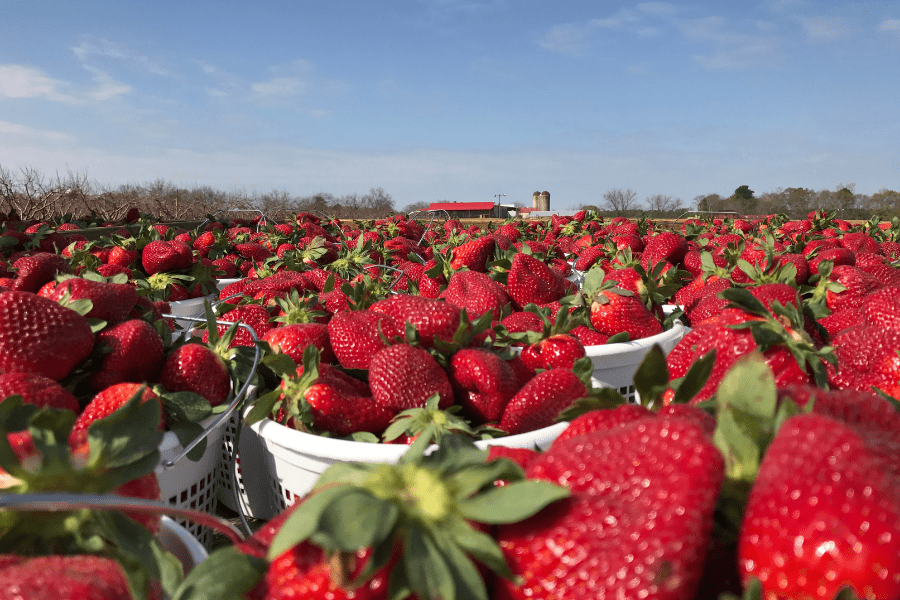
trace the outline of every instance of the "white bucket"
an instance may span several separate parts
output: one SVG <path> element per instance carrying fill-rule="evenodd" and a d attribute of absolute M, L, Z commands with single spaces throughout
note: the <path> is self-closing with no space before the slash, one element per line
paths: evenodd
<path fill-rule="evenodd" d="M 205 314 L 204 301 L 208 300 L 211 304 L 215 299 L 217 295 L 208 295 L 169 303 L 172 315 L 184 317 L 205 318 Z M 187 320 L 175 319 L 176 330 L 172 334 L 177 337 L 180 333 L 189 331 L 196 326 L 196 323 Z"/>
<path fill-rule="evenodd" d="M 157 536 L 163 548 L 177 557 L 183 566 L 185 575 L 208 558 L 208 553 L 203 544 L 186 529 L 167 516 L 162 516 L 160 530 Z"/>
<path fill-rule="evenodd" d="M 159 483 L 161 500 L 175 506 L 192 509 L 214 514 L 217 506 L 217 478 L 216 473 L 221 455 L 226 420 L 221 425 L 212 430 L 207 437 L 207 445 L 204 453 L 199 461 L 195 462 L 186 457 L 177 462 L 174 467 L 165 470 L 161 464 L 155 470 Z M 172 459 L 184 449 L 173 432 L 166 432 L 159 447 L 161 461 Z M 177 520 L 182 525 L 204 545 L 209 547 L 212 540 L 212 532 L 207 528 L 189 521 Z M 205 430 L 219 415 L 214 415 L 199 423 Z"/>
<path fill-rule="evenodd" d="M 331 465 L 342 462 L 395 463 L 408 449 L 408 445 L 357 442 L 323 437 L 301 432 L 284 426 L 270 419 L 265 419 L 248 428 L 256 432 L 267 450 L 265 456 L 274 494 L 275 514 L 292 504 L 296 498 L 304 496 L 311 490 L 321 474 Z M 493 439 L 475 441 L 477 447 L 484 449 L 492 445 L 545 450 L 567 426 L 568 422 L 562 422 L 531 432 Z"/>
<path fill-rule="evenodd" d="M 224 288 L 233 283 L 240 281 L 245 278 L 224 278 L 222 279 L 217 279 L 216 281 L 217 289 L 221 292 Z"/>
<path fill-rule="evenodd" d="M 653 345 L 658 344 L 666 356 L 685 334 L 685 325 L 676 320 L 672 328 L 656 335 L 632 341 L 602 345 L 585 346 L 586 355 L 591 359 L 594 368 L 592 376 L 596 387 L 605 387 L 597 384 L 602 381 L 606 386 L 616 388 L 630 401 L 637 402 L 638 396 L 633 384 L 634 376 L 640 364 Z"/>

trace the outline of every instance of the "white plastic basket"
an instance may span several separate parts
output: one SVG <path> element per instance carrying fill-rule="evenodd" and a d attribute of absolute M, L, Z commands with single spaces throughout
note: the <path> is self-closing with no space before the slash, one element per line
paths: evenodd
<path fill-rule="evenodd" d="M 267 450 L 257 431 L 241 424 L 241 433 L 238 439 L 238 417 L 235 413 L 230 420 L 226 423 L 221 451 L 222 455 L 217 472 L 219 502 L 230 510 L 257 519 L 271 519 L 283 507 L 275 501 L 275 496 L 266 456 Z M 237 440 L 238 448 L 234 448 Z"/>
<path fill-rule="evenodd" d="M 249 429 L 256 432 L 266 451 L 265 456 L 269 477 L 273 516 L 278 513 L 311 490 L 319 477 L 330 465 L 342 462 L 395 463 L 409 448 L 405 445 L 356 442 L 322 437 L 290 429 L 270 419 L 266 419 L 252 425 Z M 569 423 L 561 422 L 551 426 L 527 433 L 476 442 L 477 446 L 484 449 L 491 445 L 499 445 L 509 447 L 546 449 Z"/>
<path fill-rule="evenodd" d="M 627 399 L 632 402 L 637 402 L 639 398 L 633 383 L 634 376 L 640 364 L 653 345 L 658 344 L 666 355 L 670 352 L 685 334 L 685 326 L 678 320 L 672 328 L 654 336 L 626 342 L 585 347 L 586 355 L 591 359 L 594 368 L 592 377 L 595 387 L 615 387 Z"/>
<path fill-rule="evenodd" d="M 223 421 L 207 433 L 207 446 L 200 460 L 195 462 L 187 458 L 180 458 L 172 468 L 165 468 L 162 462 L 167 460 L 172 461 L 184 450 L 173 431 L 166 433 L 160 446 L 161 464 L 155 469 L 159 483 L 161 500 L 178 507 L 188 508 L 214 514 L 217 506 L 217 481 L 216 472 L 220 458 L 225 425 Z M 205 546 L 209 547 L 212 540 L 212 532 L 207 528 L 192 522 L 177 520 L 183 526 Z M 218 415 L 213 415 L 200 423 L 205 429 L 214 423 Z"/>
<path fill-rule="evenodd" d="M 185 575 L 208 558 L 207 548 L 193 535 L 184 527 L 167 516 L 162 516 L 160 529 L 158 537 L 164 549 L 176 556 L 183 565 Z"/>
<path fill-rule="evenodd" d="M 211 514 L 215 512 L 219 496 L 218 491 L 220 477 L 219 472 L 219 461 L 230 463 L 231 455 L 222 456 L 225 445 L 225 431 L 229 423 L 234 419 L 239 407 L 250 392 L 251 383 L 260 360 L 260 348 L 255 345 L 255 354 L 248 379 L 239 390 L 232 390 L 232 395 L 225 410 L 202 421 L 204 432 L 187 447 L 182 447 L 174 433 L 167 432 L 160 446 L 161 461 L 156 470 L 161 490 L 161 499 L 175 506 L 195 509 Z M 208 548 L 212 542 L 212 533 L 207 527 L 185 520 L 183 525 Z M 194 462 L 185 456 L 204 436 L 208 442 L 201 460 Z M 256 343 L 257 337 L 251 326 L 239 322 L 238 326 L 247 330 Z M 205 318 L 195 317 L 186 318 L 189 324 L 205 322 Z M 228 322 L 216 320 L 217 324 L 234 325 Z"/>
<path fill-rule="evenodd" d="M 169 302 L 171 314 L 178 317 L 203 318 L 205 323 L 205 316 L 204 301 L 208 300 L 211 302 L 216 299 L 216 295 L 211 295 L 179 301 Z M 180 333 L 189 331 L 193 327 L 195 322 L 190 320 L 175 318 L 176 331 L 172 334 L 177 337 Z"/>

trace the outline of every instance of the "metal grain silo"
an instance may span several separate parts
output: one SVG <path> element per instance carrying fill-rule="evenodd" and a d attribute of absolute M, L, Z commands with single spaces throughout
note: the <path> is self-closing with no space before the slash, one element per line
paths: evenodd
<path fill-rule="evenodd" d="M 539 196 L 538 210 L 543 211 L 550 211 L 550 193 L 547 191 L 542 191 Z"/>
<path fill-rule="evenodd" d="M 533 194 L 533 202 L 532 206 L 533 210 L 539 210 L 540 198 L 540 192 L 536 190 Z"/>

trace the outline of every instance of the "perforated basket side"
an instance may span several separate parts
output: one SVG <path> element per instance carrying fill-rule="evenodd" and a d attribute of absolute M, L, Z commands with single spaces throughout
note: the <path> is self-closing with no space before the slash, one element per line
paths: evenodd
<path fill-rule="evenodd" d="M 234 448 L 237 436 L 238 418 L 236 414 L 227 421 L 220 450 L 221 456 L 217 472 L 219 502 L 234 512 L 242 512 L 245 516 L 260 519 L 270 519 L 283 510 L 285 504 L 279 500 L 281 492 L 276 483 L 272 481 L 266 455 L 267 450 L 256 431 L 246 426 L 242 426 L 238 449 Z"/>
<path fill-rule="evenodd" d="M 216 427 L 208 436 L 206 449 L 200 460 L 195 462 L 185 457 L 168 470 L 158 465 L 156 472 L 159 482 L 161 500 L 176 506 L 198 510 L 213 514 L 217 505 L 217 482 L 216 471 L 219 463 L 224 427 Z M 212 531 L 192 522 L 175 519 L 177 523 L 186 529 L 200 541 L 204 546 L 209 547 L 212 540 Z M 171 459 L 183 449 L 174 433 L 167 432 L 160 446 L 161 459 Z M 204 427 L 209 426 L 216 417 L 211 417 L 200 423 Z"/>

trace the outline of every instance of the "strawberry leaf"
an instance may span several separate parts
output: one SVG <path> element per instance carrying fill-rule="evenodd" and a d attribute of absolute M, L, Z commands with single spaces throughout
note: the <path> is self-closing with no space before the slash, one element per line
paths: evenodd
<path fill-rule="evenodd" d="M 638 367 L 633 379 L 634 385 L 643 405 L 648 406 L 656 406 L 661 404 L 662 395 L 669 388 L 669 378 L 665 355 L 661 348 L 658 344 L 653 344 Z"/>
<path fill-rule="evenodd" d="M 173 596 L 171 600 L 243 600 L 245 596 L 261 579 L 269 564 L 263 559 L 252 557 L 241 552 L 234 547 L 224 547 L 210 554 L 208 558 L 191 570 Z"/>
<path fill-rule="evenodd" d="M 460 503 L 459 510 L 464 518 L 487 524 L 496 524 L 518 522 L 532 516 L 548 505 L 569 496 L 569 489 L 548 482 L 533 480 L 513 481 L 502 487 L 493 487 Z M 522 502 L 526 497 L 529 502 Z"/>

